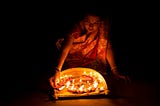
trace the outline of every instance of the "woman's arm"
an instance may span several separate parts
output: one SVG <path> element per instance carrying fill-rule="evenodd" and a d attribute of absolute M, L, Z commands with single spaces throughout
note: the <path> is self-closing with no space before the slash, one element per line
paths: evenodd
<path fill-rule="evenodd" d="M 58 61 L 55 62 L 57 62 L 56 66 L 52 71 L 51 69 L 51 73 L 52 73 L 54 74 L 50 75 L 49 81 L 51 86 L 54 88 L 58 87 L 57 86 L 58 81 L 59 83 L 60 76 L 60 72 L 64 63 L 65 60 L 72 46 L 74 38 L 72 36 L 68 36 L 65 40 L 64 38 L 64 42 L 60 50 L 60 53 L 58 57 Z"/>
<path fill-rule="evenodd" d="M 69 36 L 65 39 L 61 49 L 60 52 L 57 63 L 56 67 L 57 66 L 56 68 L 59 70 L 61 70 L 65 60 L 72 46 L 74 39 L 74 37 L 70 35 L 71 36 Z"/>
<path fill-rule="evenodd" d="M 112 71 L 116 69 L 117 69 L 117 65 L 116 65 L 114 53 L 111 45 L 109 44 L 111 43 L 108 43 L 107 48 L 107 52 L 106 59 L 107 59 Z"/>
<path fill-rule="evenodd" d="M 111 68 L 111 70 L 115 78 L 117 79 L 121 78 L 120 79 L 128 80 L 128 77 L 122 75 L 118 72 L 118 68 L 116 64 L 115 59 L 114 53 L 111 45 L 109 43 L 107 49 L 107 53 L 106 57 L 108 61 Z"/>

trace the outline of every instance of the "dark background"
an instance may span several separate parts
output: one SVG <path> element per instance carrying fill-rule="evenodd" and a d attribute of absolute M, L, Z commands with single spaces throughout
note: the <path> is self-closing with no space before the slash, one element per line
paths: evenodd
<path fill-rule="evenodd" d="M 156 37 L 158 34 L 156 31 L 157 28 L 156 23 L 158 23 L 157 17 L 158 15 L 158 7 L 149 3 L 134 3 L 113 2 L 91 1 L 87 2 L 83 0 L 72 2 L 66 2 L 62 1 L 49 3 L 39 2 L 23 2 L 6 3 L 2 10 L 2 37 L 2 47 L 1 51 L 2 60 L 1 79 L 2 83 L 1 88 L 1 92 L 3 97 L 14 95 L 36 88 L 37 84 L 39 84 L 41 78 L 46 75 L 54 63 L 54 60 L 57 56 L 56 50 L 54 49 L 55 45 L 54 44 L 57 38 L 65 34 L 67 31 L 84 11 L 88 9 L 94 9 L 101 12 L 105 16 L 110 18 L 111 22 L 111 30 L 112 38 L 118 64 L 121 70 L 127 71 L 131 77 L 136 80 L 141 79 L 145 81 L 156 81 L 160 79 L 158 73 L 159 69 L 158 52 L 158 43 Z"/>

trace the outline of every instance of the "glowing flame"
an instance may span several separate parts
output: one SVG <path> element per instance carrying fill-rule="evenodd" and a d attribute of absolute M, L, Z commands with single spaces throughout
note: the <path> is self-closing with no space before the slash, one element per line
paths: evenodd
<path fill-rule="evenodd" d="M 93 75 L 91 71 L 89 75 L 92 76 Z"/>
<path fill-rule="evenodd" d="M 80 82 L 82 82 L 82 79 L 80 79 Z"/>
<path fill-rule="evenodd" d="M 104 89 L 104 87 L 100 87 L 100 91 L 103 91 Z"/>
<path fill-rule="evenodd" d="M 73 91 L 74 89 L 74 85 L 72 85 L 70 89 L 71 90 Z"/>
<path fill-rule="evenodd" d="M 68 88 L 71 83 L 69 82 L 71 81 L 67 81 L 66 84 L 66 88 Z"/>
<path fill-rule="evenodd" d="M 95 80 L 93 84 L 94 88 L 97 88 L 98 84 Z"/>
<path fill-rule="evenodd" d="M 88 90 L 91 91 L 92 89 L 91 85 L 90 87 L 89 85 Z"/>
<path fill-rule="evenodd" d="M 61 90 L 62 90 L 66 87 L 64 86 L 63 86 L 58 89 Z"/>
<path fill-rule="evenodd" d="M 82 93 L 84 86 L 85 85 L 83 85 L 79 87 L 79 91 L 81 91 Z"/>

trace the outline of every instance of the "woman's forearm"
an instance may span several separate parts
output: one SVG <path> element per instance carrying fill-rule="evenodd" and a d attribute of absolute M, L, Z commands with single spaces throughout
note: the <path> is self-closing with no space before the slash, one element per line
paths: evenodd
<path fill-rule="evenodd" d="M 107 56 L 106 57 L 108 61 L 112 71 L 116 69 L 117 67 L 115 60 L 114 52 L 113 51 L 111 47 L 107 48 Z"/>
<path fill-rule="evenodd" d="M 73 38 L 68 38 L 62 49 L 58 59 L 57 66 L 58 69 L 61 70 L 65 60 L 69 52 L 71 47 L 72 47 Z"/>

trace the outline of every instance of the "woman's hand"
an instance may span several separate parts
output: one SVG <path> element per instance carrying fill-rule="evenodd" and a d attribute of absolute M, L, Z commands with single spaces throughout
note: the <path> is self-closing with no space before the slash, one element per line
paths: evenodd
<path fill-rule="evenodd" d="M 49 82 L 51 87 L 56 88 L 57 87 L 57 83 L 59 83 L 60 79 L 60 71 L 56 70 L 55 69 L 55 74 L 49 78 Z"/>
<path fill-rule="evenodd" d="M 112 70 L 112 72 L 114 76 L 114 78 L 118 80 L 120 79 L 124 80 L 127 84 L 129 82 L 130 84 L 131 81 L 129 77 L 124 75 L 122 75 L 115 69 L 116 70 Z"/>
<path fill-rule="evenodd" d="M 57 48 L 60 49 L 62 45 L 62 43 L 64 40 L 64 38 L 61 38 L 57 40 L 56 45 Z"/>

